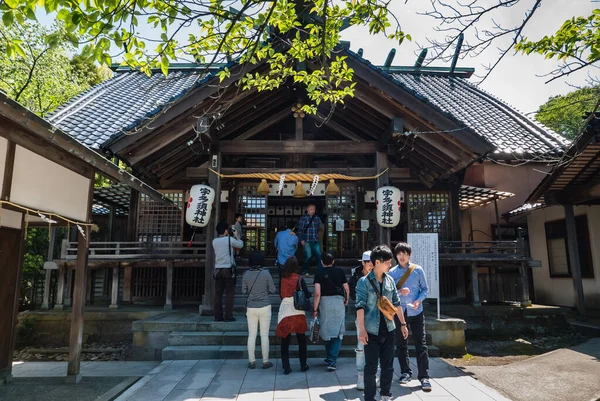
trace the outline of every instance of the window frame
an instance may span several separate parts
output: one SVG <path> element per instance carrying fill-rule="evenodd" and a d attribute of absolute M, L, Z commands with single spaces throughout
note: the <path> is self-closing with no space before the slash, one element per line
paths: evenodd
<path fill-rule="evenodd" d="M 572 278 L 572 272 L 566 228 L 566 218 L 547 221 L 544 223 L 545 235 L 545 242 L 548 260 L 548 269 L 550 278 Z M 581 242 L 582 238 L 578 238 L 578 246 L 580 255 L 580 264 L 583 265 L 582 260 L 587 259 L 587 265 L 589 269 L 581 271 L 582 279 L 595 279 L 594 268 L 594 263 L 591 251 L 591 247 L 587 214 L 583 214 L 575 216 L 576 233 L 580 231 L 579 229 L 585 229 L 584 240 L 587 242 L 584 246 Z M 559 274 L 553 273 L 551 264 L 550 249 L 547 241 L 551 239 L 563 239 L 566 251 L 567 267 L 568 274 Z M 548 235 L 549 225 L 562 223 L 564 235 Z"/>

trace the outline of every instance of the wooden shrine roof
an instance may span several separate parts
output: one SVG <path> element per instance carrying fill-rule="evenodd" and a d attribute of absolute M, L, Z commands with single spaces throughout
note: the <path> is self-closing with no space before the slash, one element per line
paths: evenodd
<path fill-rule="evenodd" d="M 567 150 L 562 159 L 527 198 L 526 203 L 534 203 L 542 200 L 547 204 L 574 204 L 600 201 L 600 112 L 595 117 L 591 117 L 584 131 L 572 144 Z"/>
<path fill-rule="evenodd" d="M 462 211 L 471 208 L 485 205 L 494 201 L 495 200 L 502 200 L 514 196 L 514 194 L 509 192 L 501 191 L 490 188 L 483 188 L 465 185 L 462 185 L 459 192 L 459 205 Z"/>

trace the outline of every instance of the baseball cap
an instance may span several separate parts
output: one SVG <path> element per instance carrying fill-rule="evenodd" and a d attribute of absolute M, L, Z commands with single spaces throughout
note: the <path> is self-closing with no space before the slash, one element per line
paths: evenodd
<path fill-rule="evenodd" d="M 362 257 L 360 261 L 371 261 L 371 251 L 365 251 L 362 255 Z"/>

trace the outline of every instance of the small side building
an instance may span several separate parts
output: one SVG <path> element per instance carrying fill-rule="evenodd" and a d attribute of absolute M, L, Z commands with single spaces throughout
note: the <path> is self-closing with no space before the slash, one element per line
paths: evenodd
<path fill-rule="evenodd" d="M 597 115 L 589 118 L 585 131 L 575 140 L 557 165 L 527 198 L 526 204 L 506 214 L 512 221 L 526 220 L 529 229 L 531 256 L 541 262 L 541 268 L 533 270 L 533 282 L 537 302 L 552 305 L 575 307 L 581 315 L 586 314 L 586 309 L 600 310 L 600 123 Z"/>

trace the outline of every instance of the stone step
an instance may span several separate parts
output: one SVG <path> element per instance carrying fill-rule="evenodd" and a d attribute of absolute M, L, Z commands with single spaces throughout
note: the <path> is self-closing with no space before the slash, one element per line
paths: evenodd
<path fill-rule="evenodd" d="M 195 324 L 195 328 L 191 330 L 191 326 L 187 326 L 184 328 L 175 328 L 170 331 L 177 332 L 224 332 L 248 332 L 248 326 L 245 316 L 240 316 L 238 315 L 234 317 L 238 320 L 231 322 L 218 322 L 213 320 L 207 321 L 200 321 Z M 347 332 L 356 330 L 354 316 L 346 316 L 345 327 Z M 270 325 L 271 331 L 274 331 L 277 326 L 277 317 L 275 312 L 273 315 Z M 312 322 L 312 314 L 307 315 L 307 323 Z"/>
<path fill-rule="evenodd" d="M 218 345 L 197 345 L 195 346 L 167 346 L 162 351 L 162 360 L 195 360 L 218 359 L 248 359 L 247 347 L 244 345 L 230 345 L 226 346 Z M 308 358 L 324 358 L 325 354 L 325 349 L 324 344 L 311 344 L 307 345 Z M 355 345 L 342 345 L 340 352 L 339 357 L 355 357 Z M 280 358 L 280 347 L 272 345 L 270 345 L 269 358 Z M 440 356 L 440 352 L 438 348 L 434 346 L 428 346 L 430 357 L 436 357 Z M 298 358 L 298 347 L 294 345 L 290 346 L 290 358 Z M 260 361 L 262 357 L 260 346 L 256 346 L 256 358 Z M 409 351 L 411 357 L 415 356 L 415 348 L 410 346 Z M 292 340 L 292 344 L 296 342 Z"/>
<path fill-rule="evenodd" d="M 207 345 L 220 345 L 224 346 L 233 345 L 246 345 L 249 332 L 245 331 L 233 332 L 235 331 L 219 332 L 187 332 L 172 332 L 168 338 L 168 346 L 184 346 Z M 357 335 L 355 330 L 347 331 L 342 341 L 344 345 L 355 345 L 357 341 Z M 280 345 L 281 339 L 275 335 L 275 331 L 270 331 L 269 336 L 269 341 L 271 345 Z M 427 335 L 427 344 L 432 344 L 431 335 Z M 409 336 L 409 344 L 415 344 L 411 336 Z"/>

